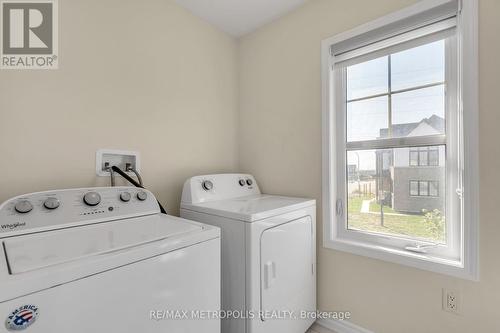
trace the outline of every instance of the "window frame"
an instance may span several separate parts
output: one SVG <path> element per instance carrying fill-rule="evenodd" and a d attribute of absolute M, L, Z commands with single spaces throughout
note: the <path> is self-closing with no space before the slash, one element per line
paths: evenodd
<path fill-rule="evenodd" d="M 479 192 L 478 177 L 478 70 L 478 5 L 477 0 L 460 2 L 457 23 L 458 72 L 457 87 L 459 98 L 457 121 L 462 129 L 462 134 L 448 138 L 459 142 L 460 152 L 459 166 L 456 177 L 461 183 L 458 190 L 447 187 L 447 191 L 456 190 L 463 198 L 460 208 L 461 218 L 459 224 L 461 236 L 460 241 L 460 256 L 456 261 L 434 256 L 430 253 L 417 253 L 391 246 L 391 236 L 386 240 L 385 245 L 374 244 L 361 239 L 354 239 L 345 235 L 346 226 L 341 225 L 336 213 L 344 208 L 338 205 L 336 200 L 339 183 L 336 170 L 337 142 L 335 131 L 335 99 L 332 91 L 337 83 L 332 72 L 332 57 L 329 50 L 333 44 L 351 39 L 368 32 L 388 26 L 392 23 L 410 18 L 438 7 L 450 1 L 442 0 L 427 0 L 363 25 L 354 29 L 324 40 L 322 44 L 322 67 L 323 151 L 323 247 L 339 250 L 467 279 L 479 280 L 478 259 L 478 235 L 479 215 L 478 196 Z"/>

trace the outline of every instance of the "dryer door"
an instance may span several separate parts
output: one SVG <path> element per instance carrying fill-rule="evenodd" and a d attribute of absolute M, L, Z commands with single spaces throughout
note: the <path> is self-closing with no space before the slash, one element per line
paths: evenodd
<path fill-rule="evenodd" d="M 261 319 L 266 320 L 266 315 L 281 314 L 287 316 L 281 311 L 293 311 L 299 317 L 302 310 L 310 311 L 315 309 L 315 298 L 313 257 L 314 253 L 313 244 L 313 227 L 311 217 L 306 216 L 299 219 L 268 229 L 262 234 L 261 241 L 261 309 L 264 314 Z"/>

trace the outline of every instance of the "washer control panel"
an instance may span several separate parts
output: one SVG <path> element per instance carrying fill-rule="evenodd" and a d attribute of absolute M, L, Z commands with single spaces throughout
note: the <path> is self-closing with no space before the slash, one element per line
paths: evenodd
<path fill-rule="evenodd" d="M 257 194 L 261 193 L 253 176 L 246 174 L 216 174 L 212 175 L 206 175 L 193 177 L 187 180 L 184 185 L 182 197 L 182 202 L 189 203 L 197 203 L 234 198 Z"/>
<path fill-rule="evenodd" d="M 14 234 L 40 231 L 91 223 L 103 222 L 128 217 L 140 216 L 159 213 L 159 207 L 153 194 L 145 189 L 133 187 L 102 187 L 98 188 L 70 189 L 33 193 L 20 196 L 10 199 L 0 205 L 0 238 Z"/>

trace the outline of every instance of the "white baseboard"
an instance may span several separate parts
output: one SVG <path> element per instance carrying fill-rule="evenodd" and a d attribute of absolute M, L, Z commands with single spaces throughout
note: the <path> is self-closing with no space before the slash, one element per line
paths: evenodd
<path fill-rule="evenodd" d="M 335 332 L 336 333 L 375 333 L 371 331 L 345 320 L 322 319 L 318 319 L 315 323 L 320 326 L 326 328 Z"/>

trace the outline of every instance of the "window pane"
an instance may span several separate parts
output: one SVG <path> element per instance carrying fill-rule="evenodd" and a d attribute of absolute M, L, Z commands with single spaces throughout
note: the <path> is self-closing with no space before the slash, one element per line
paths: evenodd
<path fill-rule="evenodd" d="M 429 195 L 434 197 L 438 196 L 438 192 L 439 182 L 435 181 L 431 181 L 430 183 L 429 181 Z"/>
<path fill-rule="evenodd" d="M 410 195 L 413 196 L 418 196 L 418 181 L 410 181 Z"/>
<path fill-rule="evenodd" d="M 426 181 L 419 181 L 419 195 L 422 196 L 427 196 L 428 194 L 428 182 Z"/>
<path fill-rule="evenodd" d="M 438 86 L 401 93 L 392 95 L 392 116 L 393 130 L 392 132 L 394 137 L 418 136 L 441 134 L 445 134 L 445 100 L 444 85 Z"/>
<path fill-rule="evenodd" d="M 441 242 L 445 241 L 445 167 L 444 162 L 445 146 L 433 146 L 443 158 L 439 158 L 440 165 L 433 167 L 409 167 L 410 157 L 410 148 L 347 151 L 347 163 L 346 167 L 347 179 L 347 221 L 348 229 L 374 233 L 380 233 Z M 417 147 L 417 149 L 427 150 L 427 147 Z"/>
<path fill-rule="evenodd" d="M 388 98 L 384 96 L 382 97 L 374 98 L 365 100 L 347 103 L 347 141 L 359 141 L 379 138 L 384 128 L 387 129 L 388 125 Z"/>
<path fill-rule="evenodd" d="M 418 157 L 419 152 L 418 151 L 414 151 L 410 150 L 410 166 L 418 166 L 418 162 L 419 156 Z"/>
<path fill-rule="evenodd" d="M 386 56 L 380 58 L 347 67 L 347 99 L 350 100 L 379 94 L 388 92 L 388 57 Z"/>
<path fill-rule="evenodd" d="M 428 162 L 429 166 L 437 166 L 439 163 L 439 151 L 436 149 L 431 149 L 430 151 L 429 149 Z"/>
<path fill-rule="evenodd" d="M 445 81 L 445 41 L 442 40 L 407 50 L 391 55 L 391 63 L 392 91 L 394 91 Z"/>
<path fill-rule="evenodd" d="M 419 152 L 419 166 L 427 166 L 428 164 L 428 152 L 425 150 Z"/>

